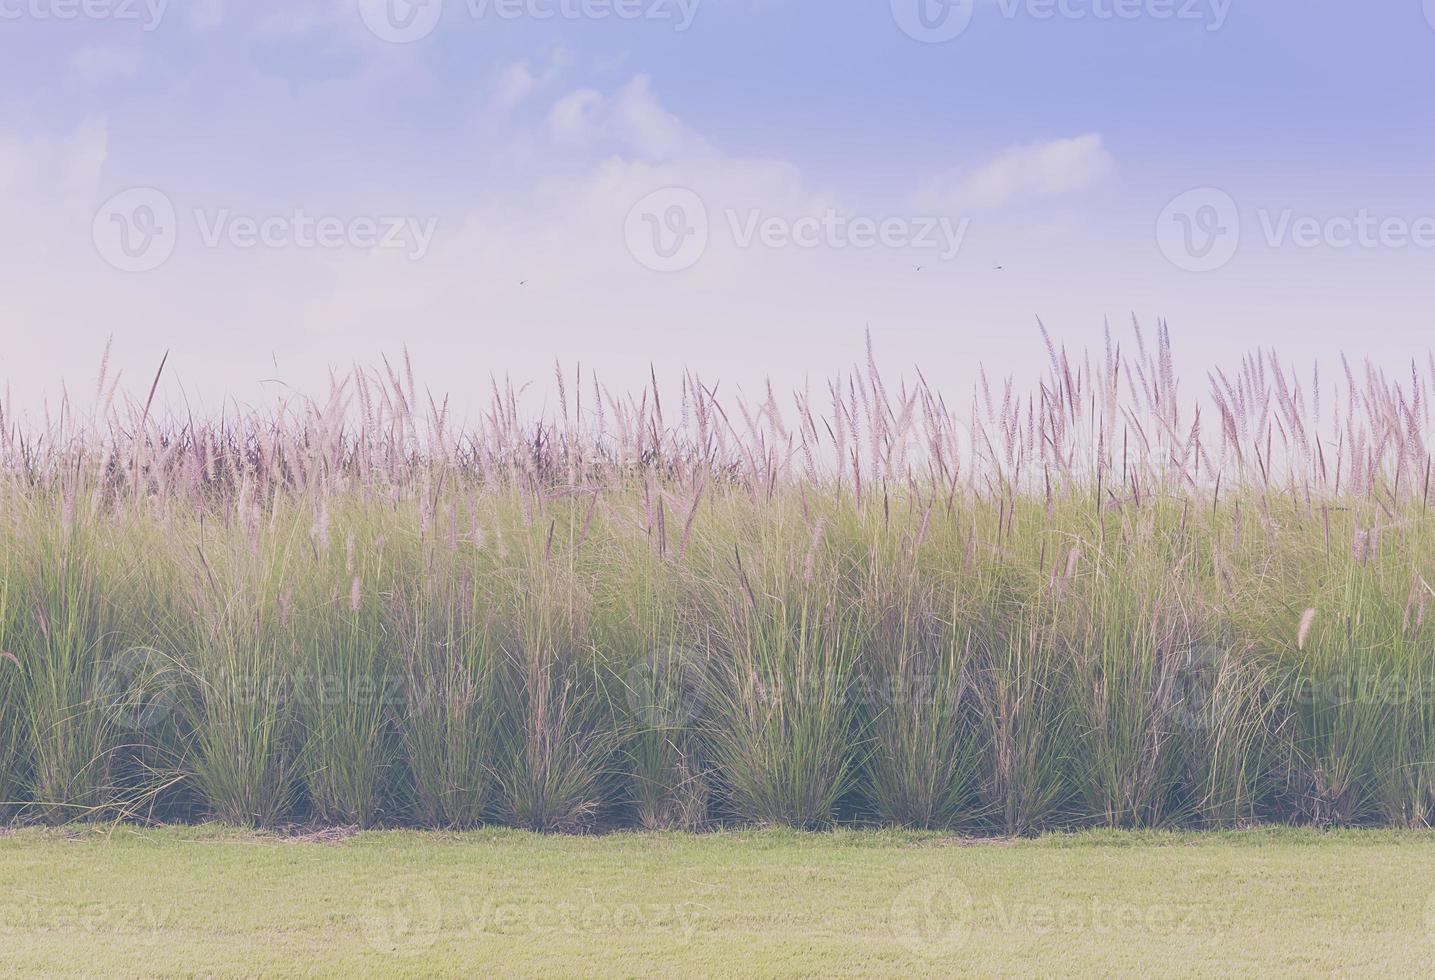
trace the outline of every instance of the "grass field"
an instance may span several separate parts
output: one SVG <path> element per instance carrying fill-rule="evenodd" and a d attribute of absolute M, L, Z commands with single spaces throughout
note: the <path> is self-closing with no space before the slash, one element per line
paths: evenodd
<path fill-rule="evenodd" d="M 1409 377 L 1296 369 L 1272 354 L 1252 357 L 1199 398 L 1182 392 L 1166 330 L 1096 356 L 1051 347 L 1051 366 L 1034 386 L 982 381 L 968 409 L 917 379 L 884 378 L 871 355 L 820 399 L 801 391 L 789 407 L 717 394 L 692 375 L 627 396 L 559 371 L 555 405 L 498 386 L 483 418 L 459 422 L 403 368 L 337 378 L 329 397 L 193 417 L 146 398 L 123 399 L 101 369 L 93 413 L 70 406 L 29 424 L 0 409 L 0 821 L 28 825 L 139 816 L 143 822 L 464 830 L 496 825 L 536 831 L 703 830 L 718 826 L 886 826 L 1006 837 L 1096 828 L 1221 829 L 1259 825 L 1435 827 L 1435 519 L 1429 510 L 1435 424 L 1435 360 Z"/>
<path fill-rule="evenodd" d="M 1103 831 L 1014 842 L 895 832 L 659 834 L 557 837 L 501 829 L 461 834 L 398 832 L 302 840 L 206 826 L 180 829 L 26 830 L 0 840 L 0 970 L 9 975 L 671 976 L 676 975 L 1149 975 L 1154 963 L 1163 975 L 1418 975 L 1435 955 L 1435 838 L 1425 832 L 1274 830 L 1196 835 Z"/>

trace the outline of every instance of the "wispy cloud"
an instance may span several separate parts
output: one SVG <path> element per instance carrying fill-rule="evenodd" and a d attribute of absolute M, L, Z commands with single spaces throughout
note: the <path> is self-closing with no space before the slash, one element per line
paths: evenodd
<path fill-rule="evenodd" d="M 499 74 L 494 93 L 494 101 L 500 109 L 509 109 L 527 100 L 559 77 L 570 61 L 569 50 L 561 45 L 556 45 L 550 51 L 545 65 L 535 72 L 529 60 L 523 59 L 507 65 Z"/>
<path fill-rule="evenodd" d="M 549 130 L 554 139 L 562 143 L 577 143 L 590 141 L 597 129 L 597 121 L 607 104 L 604 96 L 596 90 L 583 88 L 566 95 L 554 105 L 549 115 Z"/>
<path fill-rule="evenodd" d="M 214 30 L 221 26 L 224 20 L 225 10 L 225 0 L 187 0 L 185 7 L 186 24 L 190 29 L 198 32 Z"/>
<path fill-rule="evenodd" d="M 596 142 L 605 143 L 631 158 L 651 162 L 708 159 L 716 153 L 706 140 L 665 107 L 653 92 L 649 78 L 639 74 L 614 94 L 606 95 L 592 88 L 580 88 L 558 100 L 549 113 L 548 126 L 550 134 L 556 141 L 573 146 Z"/>
<path fill-rule="evenodd" d="M 141 71 L 144 61 L 141 51 L 136 47 L 108 44 L 88 44 L 73 51 L 66 60 L 67 78 L 73 83 L 86 87 L 98 86 L 135 77 Z"/>
<path fill-rule="evenodd" d="M 1055 197 L 1084 190 L 1100 182 L 1115 170 L 1115 162 L 1099 134 L 1090 133 L 1076 137 L 1014 147 L 975 169 L 953 171 L 933 179 L 917 194 L 922 207 L 946 210 L 961 210 L 999 207 L 1011 203 Z"/>
<path fill-rule="evenodd" d="M 84 213 L 91 206 L 100 174 L 108 155 L 108 131 L 103 121 L 93 118 L 84 120 L 70 132 L 57 135 L 16 137 L 0 131 L 0 215 L 11 219 L 20 214 L 45 214 L 44 208 L 54 208 L 71 215 Z"/>

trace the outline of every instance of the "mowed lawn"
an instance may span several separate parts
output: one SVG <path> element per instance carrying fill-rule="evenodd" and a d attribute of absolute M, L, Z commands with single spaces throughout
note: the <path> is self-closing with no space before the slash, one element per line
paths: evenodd
<path fill-rule="evenodd" d="M 98 976 L 335 975 L 339 976 L 1006 975 L 1427 975 L 1435 953 L 1435 836 L 1411 832 L 1260 831 L 1205 835 L 1095 833 L 1018 842 L 969 841 L 887 832 L 804 835 L 790 832 L 545 837 L 500 830 L 463 834 L 377 833 L 295 840 L 212 827 L 197 828 L 24 831 L 0 838 L 0 975 Z"/>

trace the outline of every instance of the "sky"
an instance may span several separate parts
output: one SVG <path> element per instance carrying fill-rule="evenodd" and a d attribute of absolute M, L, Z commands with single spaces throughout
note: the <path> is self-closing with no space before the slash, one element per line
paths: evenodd
<path fill-rule="evenodd" d="M 90 394 L 107 341 L 129 387 L 143 390 L 168 352 L 163 398 L 191 408 L 264 403 L 290 390 L 321 394 L 331 373 L 410 353 L 418 378 L 464 411 L 480 404 L 494 375 L 550 390 L 555 362 L 626 390 L 688 368 L 730 390 L 814 386 L 863 357 L 867 330 L 886 368 L 962 394 L 978 371 L 1034 379 L 1046 360 L 1037 319 L 1068 347 L 1100 346 L 1103 326 L 1167 320 L 1189 385 L 1255 349 L 1274 348 L 1297 364 L 1346 352 L 1394 369 L 1426 353 L 1435 299 L 1435 0 L 833 0 L 0 0 L 0 374 L 13 412 Z"/>

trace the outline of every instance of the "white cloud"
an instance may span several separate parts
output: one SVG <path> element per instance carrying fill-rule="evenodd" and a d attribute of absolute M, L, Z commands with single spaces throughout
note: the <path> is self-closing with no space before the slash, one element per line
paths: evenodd
<path fill-rule="evenodd" d="M 1099 134 L 1091 133 L 1072 138 L 1015 147 L 974 170 L 950 172 L 929 182 L 918 194 L 920 205 L 927 208 L 950 210 L 999 207 L 1010 203 L 1054 197 L 1083 190 L 1097 183 L 1114 171 L 1115 163 Z"/>
<path fill-rule="evenodd" d="M 297 4 L 282 9 L 268 12 L 256 24 L 254 32 L 257 37 L 268 39 L 286 39 L 304 37 L 332 23 L 335 15 L 333 10 Z"/>
<path fill-rule="evenodd" d="M 225 11 L 225 0 L 187 0 L 185 11 L 186 24 L 192 30 L 199 32 L 209 31 L 218 28 L 223 23 Z"/>
<path fill-rule="evenodd" d="M 653 93 L 648 76 L 638 75 L 611 98 L 592 88 L 577 89 L 556 102 L 548 116 L 549 133 L 558 142 L 575 146 L 605 142 L 627 156 L 650 162 L 709 160 L 718 155 L 709 143 L 663 106 Z"/>
<path fill-rule="evenodd" d="M 338 324 L 360 342 L 394 337 L 395 323 L 420 323 L 435 336 L 462 329 L 517 331 L 529 339 L 527 346 L 506 345 L 503 367 L 523 376 L 557 354 L 578 356 L 610 376 L 622 367 L 648 363 L 678 317 L 693 343 L 711 347 L 714 358 L 703 358 L 716 372 L 751 359 L 735 353 L 741 346 L 718 338 L 734 334 L 731 323 L 757 307 L 780 320 L 792 315 L 833 320 L 850 297 L 830 283 L 847 279 L 813 253 L 738 248 L 728 230 L 727 212 L 796 216 L 821 213 L 830 201 L 812 191 L 799 168 L 787 161 L 733 156 L 711 145 L 663 105 L 641 76 L 611 92 L 580 88 L 558 100 L 546 119 L 548 137 L 561 142 L 564 159 L 553 171 L 530 177 L 526 187 L 474 205 L 445 223 L 423 263 L 399 263 L 386 256 L 346 254 L 332 258 L 332 279 L 308 298 L 304 310 L 305 336 L 329 338 Z M 626 249 L 623 225 L 633 205 L 657 189 L 676 186 L 692 188 L 704 200 L 712 226 L 712 243 L 702 261 L 681 276 L 663 277 L 644 269 Z M 884 265 L 881 257 L 867 254 L 837 261 Z M 648 353 L 635 362 L 627 345 L 646 344 Z M 417 355 L 426 350 L 420 338 L 407 335 Z M 523 140 L 523 131 L 509 130 L 508 139 Z M 886 265 L 911 271 L 903 260 Z M 483 311 L 476 329 L 473 311 Z"/>
<path fill-rule="evenodd" d="M 596 133 L 599 116 L 607 105 L 606 100 L 600 92 L 592 89 L 580 89 L 560 99 L 553 107 L 549 115 L 549 131 L 556 141 L 571 144 L 588 142 Z"/>
<path fill-rule="evenodd" d="M 102 125 L 36 145 L 9 159 L 0 140 L 0 218 L 9 199 L 22 207 L 14 226 L 39 229 L 0 248 L 0 278 L 21 330 L 18 361 L 34 366 L 32 392 L 71 372 L 75 348 L 99 350 L 110 332 L 131 361 L 126 377 L 143 375 L 164 350 L 173 349 L 175 373 L 214 392 L 249 394 L 258 379 L 278 376 L 304 389 L 323 386 L 327 365 L 354 360 L 368 364 L 406 342 L 438 391 L 471 392 L 473 377 L 496 367 L 522 379 L 547 376 L 553 356 L 576 360 L 622 387 L 641 383 L 651 361 L 663 377 L 685 362 L 701 367 L 707 380 L 752 380 L 799 365 L 819 379 L 859 351 L 863 326 L 899 326 L 911 337 L 951 337 L 950 312 L 959 302 L 964 316 L 998 322 L 992 290 L 1011 287 L 1025 309 L 1046 310 L 1046 298 L 1029 295 L 1015 272 L 983 273 L 1013 252 L 945 265 L 886 249 L 773 248 L 738 244 L 730 215 L 809 219 L 832 207 L 846 214 L 882 218 L 888 205 L 824 193 L 791 161 L 730 153 L 687 124 L 642 76 L 546 99 L 547 113 L 489 113 L 473 159 L 497 178 L 476 181 L 466 202 L 385 203 L 385 212 L 439 218 L 439 232 L 423 262 L 410 262 L 390 252 L 260 250 L 245 254 L 198 248 L 190 235 L 163 270 L 130 276 L 104 267 L 90 240 L 95 203 L 111 189 L 94 190 L 104 147 Z M 665 275 L 646 270 L 628 250 L 625 222 L 635 203 L 669 186 L 691 188 L 704 201 L 712 239 L 700 262 L 681 274 Z M 65 222 L 30 205 L 61 197 L 79 204 Z M 370 213 L 375 203 L 339 192 L 337 212 Z M 961 337 L 961 364 L 983 356 L 981 340 Z M 1038 263 L 1045 245 L 1021 240 L 1023 263 Z M 176 193 L 181 209 L 207 199 Z M 216 343 L 233 353 L 219 362 L 211 356 Z M 982 238 L 973 248 L 994 248 L 984 224 Z M 987 347 L 1010 347 L 1004 336 Z M 584 137 L 559 143 L 564 132 Z"/>
<path fill-rule="evenodd" d="M 606 74 L 619 71 L 627 64 L 631 55 L 630 51 L 625 50 L 613 55 L 601 55 L 593 59 L 593 70 L 599 74 Z"/>
<path fill-rule="evenodd" d="M 8 230 L 0 239 L 0 295 L 5 295 L 6 311 L 0 330 L 5 362 L 13 369 L 0 386 L 17 385 L 23 395 L 29 382 L 39 382 L 29 372 L 46 372 L 49 387 L 61 379 L 57 366 L 74 355 L 76 333 L 68 328 L 77 322 L 101 324 L 115 311 L 98 292 L 88 260 L 95 259 L 90 237 L 97 187 L 109 151 L 106 125 L 99 119 L 89 119 L 64 134 L 21 135 L 0 131 L 0 226 Z M 67 313 L 82 306 L 84 312 L 72 319 Z"/>
<path fill-rule="evenodd" d="M 108 154 L 107 128 L 101 120 L 91 119 L 82 122 L 70 134 L 20 139 L 0 133 L 0 216 L 54 209 L 71 214 L 82 213 L 92 205 L 100 173 Z"/>
<path fill-rule="evenodd" d="M 106 44 L 89 44 L 75 50 L 67 59 L 66 66 L 69 79 L 82 86 L 91 87 L 132 78 L 139 74 L 144 62 L 141 51 L 135 47 Z"/>
<path fill-rule="evenodd" d="M 500 76 L 495 97 L 498 104 L 503 107 L 511 107 L 525 100 L 536 89 L 537 81 L 526 61 L 510 65 Z"/>
<path fill-rule="evenodd" d="M 551 49 L 547 65 L 536 74 L 526 59 L 508 65 L 499 75 L 494 98 L 495 103 L 502 109 L 509 109 L 523 102 L 553 81 L 569 63 L 570 57 L 568 50 L 560 44 Z"/>
<path fill-rule="evenodd" d="M 663 107 L 652 93 L 649 78 L 640 74 L 628 84 L 615 102 L 611 118 L 616 134 L 641 156 L 658 160 L 674 159 L 686 156 L 708 155 L 712 152 L 707 143 L 676 116 Z"/>

